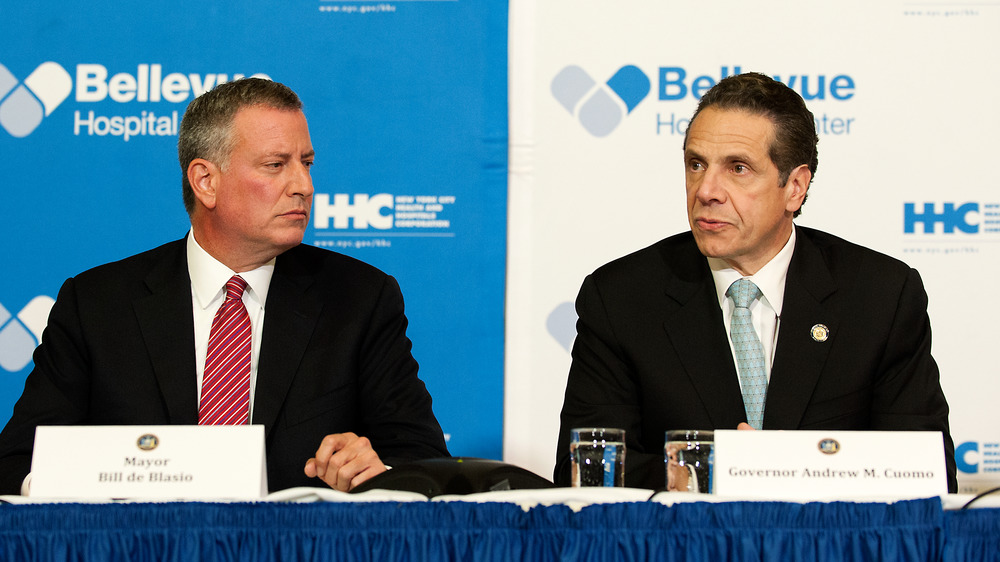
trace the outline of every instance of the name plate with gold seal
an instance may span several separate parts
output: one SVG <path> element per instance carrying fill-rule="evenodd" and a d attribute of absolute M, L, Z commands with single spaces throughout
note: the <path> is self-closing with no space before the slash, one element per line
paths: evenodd
<path fill-rule="evenodd" d="M 214 426 L 164 425 L 160 426 L 38 426 L 36 433 L 31 469 L 30 498 L 111 499 L 250 500 L 267 496 L 267 487 L 263 425 Z"/>
<path fill-rule="evenodd" d="M 714 493 L 727 496 L 802 501 L 840 499 L 878 498 L 882 499 L 930 497 L 948 495 L 943 437 L 940 432 L 896 431 L 821 431 L 812 430 L 760 431 L 716 430 L 714 436 L 714 459 L 712 470 Z"/>

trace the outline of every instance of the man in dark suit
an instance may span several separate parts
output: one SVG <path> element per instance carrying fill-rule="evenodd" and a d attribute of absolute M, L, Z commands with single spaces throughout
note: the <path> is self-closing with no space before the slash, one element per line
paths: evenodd
<path fill-rule="evenodd" d="M 318 478 L 335 489 L 347 490 L 400 462 L 448 455 L 440 427 L 432 412 L 430 396 L 417 376 L 400 289 L 393 278 L 369 265 L 336 253 L 300 245 L 309 220 L 313 191 L 310 172 L 314 154 L 300 100 L 289 88 L 269 80 L 245 79 L 221 85 L 190 103 L 178 136 L 184 200 L 193 227 L 186 238 L 83 273 L 65 282 L 54 305 L 23 392 L 0 439 L 0 494 L 19 494 L 29 469 L 36 425 L 211 424 L 209 375 L 217 312 L 223 305 L 240 307 L 251 336 L 240 339 L 243 355 L 233 382 L 232 422 L 264 425 L 269 490 L 315 485 Z M 238 279 L 244 293 L 227 300 L 227 286 Z"/>
<path fill-rule="evenodd" d="M 918 273 L 900 261 L 822 232 L 794 225 L 817 167 L 816 135 L 813 117 L 797 93 L 769 77 L 753 73 L 724 78 L 701 99 L 687 132 L 684 149 L 688 216 L 691 229 L 601 267 L 585 279 L 577 299 L 578 331 L 561 417 L 555 478 L 562 485 L 570 483 L 569 432 L 574 427 L 616 427 L 626 429 L 626 486 L 664 488 L 663 434 L 670 429 L 754 429 L 921 430 L 942 431 L 949 490 L 956 491 L 954 448 L 948 426 L 948 407 L 933 358 L 926 295 Z M 759 292 L 748 308 L 760 364 L 742 360 L 730 338 L 736 306 L 730 287 L 749 280 Z M 752 386 L 758 381 L 764 385 L 758 397 L 764 413 L 754 415 Z M 757 371 L 763 379 L 748 378 Z"/>

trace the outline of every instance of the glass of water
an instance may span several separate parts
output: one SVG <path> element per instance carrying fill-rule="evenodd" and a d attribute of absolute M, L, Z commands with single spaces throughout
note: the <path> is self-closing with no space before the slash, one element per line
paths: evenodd
<path fill-rule="evenodd" d="M 713 450 L 714 431 L 702 430 L 672 430 L 665 433 L 664 457 L 666 474 L 666 486 L 668 491 L 683 491 L 699 493 L 711 493 L 712 484 Z"/>
<path fill-rule="evenodd" d="M 614 428 L 577 428 L 571 430 L 570 439 L 571 473 L 572 487 L 624 487 L 625 443 L 625 430 Z"/>

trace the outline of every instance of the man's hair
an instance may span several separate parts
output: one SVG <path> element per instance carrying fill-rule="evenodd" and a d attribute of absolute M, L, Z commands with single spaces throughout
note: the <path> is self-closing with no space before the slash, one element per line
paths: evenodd
<path fill-rule="evenodd" d="M 195 197 L 187 176 L 188 165 L 195 159 L 203 158 L 222 168 L 227 166 L 230 155 L 238 140 L 233 130 L 234 117 L 241 109 L 258 106 L 284 110 L 302 110 L 301 100 L 290 88 L 277 82 L 260 78 L 244 78 L 221 84 L 210 91 L 196 98 L 188 105 L 180 126 L 178 142 L 178 155 L 182 173 L 182 188 L 184 205 L 189 215 L 194 211 Z"/>
<path fill-rule="evenodd" d="M 767 118 L 773 123 L 775 135 L 769 148 L 769 157 L 779 170 L 779 185 L 783 186 L 787 182 L 791 171 L 803 164 L 807 165 L 814 178 L 818 163 L 817 136 L 814 117 L 799 94 L 781 82 L 759 73 L 745 73 L 724 78 L 709 90 L 700 100 L 691 122 L 706 108 L 714 106 L 719 109 L 742 111 Z M 801 209 L 793 215 L 801 214 Z"/>

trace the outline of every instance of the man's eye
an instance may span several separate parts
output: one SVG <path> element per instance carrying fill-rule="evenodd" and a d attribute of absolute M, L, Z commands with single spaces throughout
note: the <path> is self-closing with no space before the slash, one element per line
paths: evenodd
<path fill-rule="evenodd" d="M 739 173 L 743 173 L 747 171 L 747 167 L 744 165 L 740 164 L 736 164 L 733 168 L 734 172 Z"/>

